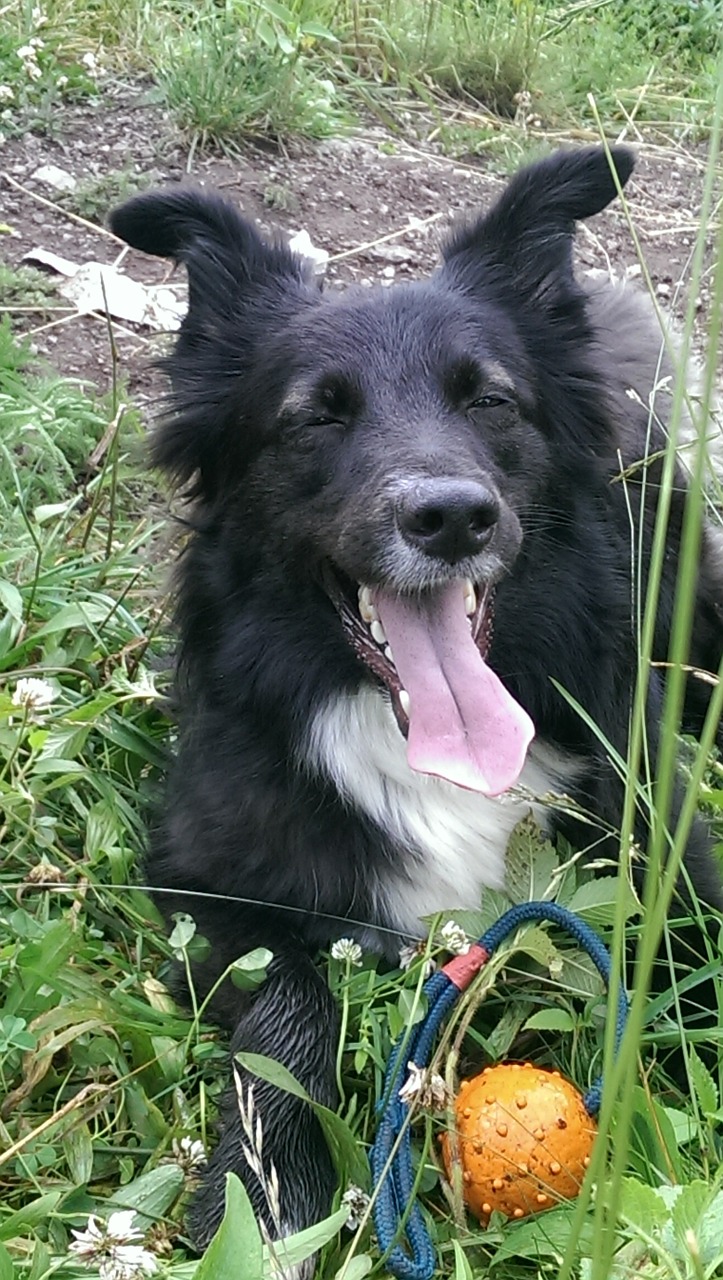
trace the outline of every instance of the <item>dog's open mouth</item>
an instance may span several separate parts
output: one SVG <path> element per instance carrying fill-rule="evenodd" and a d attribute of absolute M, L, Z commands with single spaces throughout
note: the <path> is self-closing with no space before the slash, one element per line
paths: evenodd
<path fill-rule="evenodd" d="M 477 586 L 467 579 L 447 583 L 416 596 L 398 594 L 384 587 L 343 585 L 341 577 L 329 566 L 323 583 L 340 616 L 348 642 L 365 665 L 389 689 L 397 722 L 407 741 L 407 756 L 410 767 L 491 796 L 500 794 L 517 783 L 534 730 L 532 722 L 485 661 L 492 637 L 494 592 L 492 586 Z"/>

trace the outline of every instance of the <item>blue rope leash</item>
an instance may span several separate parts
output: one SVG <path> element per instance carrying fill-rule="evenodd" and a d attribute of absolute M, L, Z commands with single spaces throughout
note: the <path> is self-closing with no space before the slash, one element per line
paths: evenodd
<path fill-rule="evenodd" d="M 399 1099 L 399 1088 L 406 1080 L 410 1061 L 420 1068 L 427 1066 L 438 1031 L 460 995 L 507 936 L 527 922 L 548 921 L 568 931 L 591 958 L 608 987 L 611 974 L 611 958 L 607 948 L 591 928 L 566 908 L 552 902 L 528 902 L 511 908 L 462 956 L 454 957 L 423 986 L 429 1011 L 423 1021 L 401 1036 L 392 1052 L 386 1071 L 377 1133 L 370 1155 L 372 1183 L 376 1190 L 374 1212 L 375 1227 L 387 1270 L 399 1280 L 431 1280 L 436 1266 L 435 1252 L 420 1209 L 413 1194 L 414 1180 L 408 1107 Z M 618 996 L 614 1047 L 617 1054 L 625 1026 L 629 1003 L 622 987 Z M 596 1116 L 601 1106 L 602 1077 L 597 1079 L 582 1100 L 590 1116 Z M 405 1218 L 403 1242 L 399 1241 L 401 1223 Z"/>

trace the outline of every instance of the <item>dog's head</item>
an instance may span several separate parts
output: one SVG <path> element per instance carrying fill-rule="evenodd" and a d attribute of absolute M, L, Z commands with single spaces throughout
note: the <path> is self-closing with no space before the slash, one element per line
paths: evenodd
<path fill-rule="evenodd" d="M 269 244 L 227 203 L 188 189 L 140 195 L 112 214 L 111 229 L 136 248 L 183 262 L 189 276 L 190 308 L 168 367 L 173 388 L 171 410 L 155 441 L 155 460 L 195 496 L 238 546 L 240 572 L 252 577 L 255 567 L 283 561 L 297 586 L 311 579 L 330 596 L 357 657 L 388 687 L 412 766 L 494 794 L 506 789 L 518 774 L 534 729 L 484 660 L 490 643 L 494 589 L 519 557 L 526 515 L 555 484 L 562 495 L 609 445 L 609 427 L 593 389 L 595 377 L 583 294 L 574 279 L 570 254 L 574 222 L 603 210 L 632 172 L 631 153 L 616 147 L 611 163 L 599 148 L 557 154 L 518 174 L 489 213 L 451 236 L 441 269 L 426 282 L 321 295 L 300 260 L 280 244 Z"/>

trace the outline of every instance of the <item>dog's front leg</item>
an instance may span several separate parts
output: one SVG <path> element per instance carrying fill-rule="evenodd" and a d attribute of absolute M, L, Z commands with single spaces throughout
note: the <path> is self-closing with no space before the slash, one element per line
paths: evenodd
<path fill-rule="evenodd" d="M 263 1221 L 273 1239 L 310 1226 L 328 1213 L 335 1183 L 332 1163 L 319 1123 L 309 1105 L 240 1068 L 234 1056 L 245 1051 L 264 1055 L 283 1063 L 314 1100 L 332 1107 L 336 1104 L 335 1061 L 338 1033 L 338 1012 L 330 990 L 305 950 L 277 951 L 262 988 L 250 998 L 238 992 L 239 1014 L 231 1045 L 235 1080 L 221 1103 L 221 1136 L 190 1211 L 191 1234 L 199 1248 L 206 1245 L 217 1228 L 223 1213 L 225 1174 L 232 1170 L 244 1183 L 258 1218 Z M 302 1268 L 295 1275 L 302 1277 L 312 1273 Z"/>

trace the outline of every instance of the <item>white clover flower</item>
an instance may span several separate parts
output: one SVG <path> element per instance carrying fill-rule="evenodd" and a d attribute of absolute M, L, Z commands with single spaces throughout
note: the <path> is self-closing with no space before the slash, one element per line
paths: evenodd
<path fill-rule="evenodd" d="M 419 1067 L 411 1061 L 408 1065 L 408 1078 L 404 1084 L 399 1090 L 398 1095 L 401 1101 L 408 1103 L 416 1102 L 421 1108 L 434 1111 L 440 1111 L 446 1109 L 450 1100 L 446 1084 L 442 1076 L 424 1067 Z"/>
<path fill-rule="evenodd" d="M 346 961 L 357 967 L 361 966 L 363 953 L 361 948 L 358 943 L 349 938 L 340 938 L 332 944 L 330 953 L 333 958 L 342 961 Z"/>
<path fill-rule="evenodd" d="M 399 952 L 399 968 L 405 972 L 424 954 L 425 944 L 423 942 L 413 945 L 407 945 L 402 947 Z M 426 980 L 436 970 L 436 963 L 433 958 L 428 956 L 425 961 L 423 968 L 423 975 Z"/>
<path fill-rule="evenodd" d="M 132 1209 L 112 1212 L 105 1227 L 101 1226 L 94 1215 L 90 1215 L 85 1232 L 71 1231 L 77 1239 L 69 1245 L 70 1250 L 82 1257 L 92 1252 L 97 1253 L 99 1244 L 128 1244 L 142 1238 L 143 1233 L 133 1225 L 136 1212 Z"/>
<path fill-rule="evenodd" d="M 155 1256 L 136 1242 L 143 1238 L 143 1233 L 132 1225 L 135 1215 L 134 1210 L 112 1212 L 105 1227 L 100 1226 L 95 1217 L 91 1214 L 85 1232 L 72 1231 L 76 1239 L 69 1244 L 69 1251 L 75 1254 L 79 1260 L 89 1266 L 98 1266 L 100 1280 L 140 1280 L 145 1276 L 155 1274 L 158 1268 Z"/>
<path fill-rule="evenodd" d="M 52 685 L 46 680 L 41 678 L 27 677 L 18 680 L 12 698 L 13 705 L 31 713 L 43 710 L 51 705 L 55 698 L 55 691 Z"/>
<path fill-rule="evenodd" d="M 66 75 L 61 75 L 56 82 L 57 88 L 61 90 L 67 87 L 69 80 Z"/>
<path fill-rule="evenodd" d="M 100 68 L 95 54 L 90 50 L 81 56 L 80 62 L 85 68 L 88 74 L 92 78 L 97 78 L 100 73 Z"/>
<path fill-rule="evenodd" d="M 457 955 L 464 955 L 470 950 L 471 942 L 463 929 L 453 920 L 449 920 L 441 928 L 438 935 L 441 943 L 447 951 Z"/>
<path fill-rule="evenodd" d="M 71 1229 L 75 1240 L 69 1244 L 69 1251 L 76 1254 L 82 1260 L 92 1260 L 97 1253 L 99 1247 L 105 1239 L 105 1235 L 102 1229 L 97 1223 L 95 1217 L 91 1214 L 85 1231 L 78 1231 Z"/>
<path fill-rule="evenodd" d="M 173 1138 L 172 1149 L 174 1159 L 184 1173 L 188 1174 L 204 1166 L 207 1159 L 206 1152 L 203 1142 L 198 1139 L 193 1139 L 188 1136 L 184 1136 L 180 1139 Z"/>
<path fill-rule="evenodd" d="M 30 44 L 19 47 L 16 52 L 19 59 L 24 62 L 36 59 L 37 54 L 33 45 Z"/>
<path fill-rule="evenodd" d="M 156 1258 L 142 1246 L 116 1246 L 110 1256 L 99 1264 L 99 1280 L 141 1280 L 142 1277 L 155 1274 L 158 1269 Z"/>
<path fill-rule="evenodd" d="M 10 86 L 5 84 L 0 84 L 0 103 L 5 102 L 10 102 L 14 100 L 15 96 L 14 92 Z"/>
<path fill-rule="evenodd" d="M 360 1227 L 370 1205 L 370 1196 L 357 1185 L 351 1184 L 342 1197 L 340 1206 L 348 1211 L 348 1216 L 345 1225 L 348 1230 L 355 1231 Z"/>
<path fill-rule="evenodd" d="M 43 26 L 47 25 L 48 21 L 48 17 L 39 6 L 32 8 L 31 17 L 35 29 L 39 29 Z"/>

